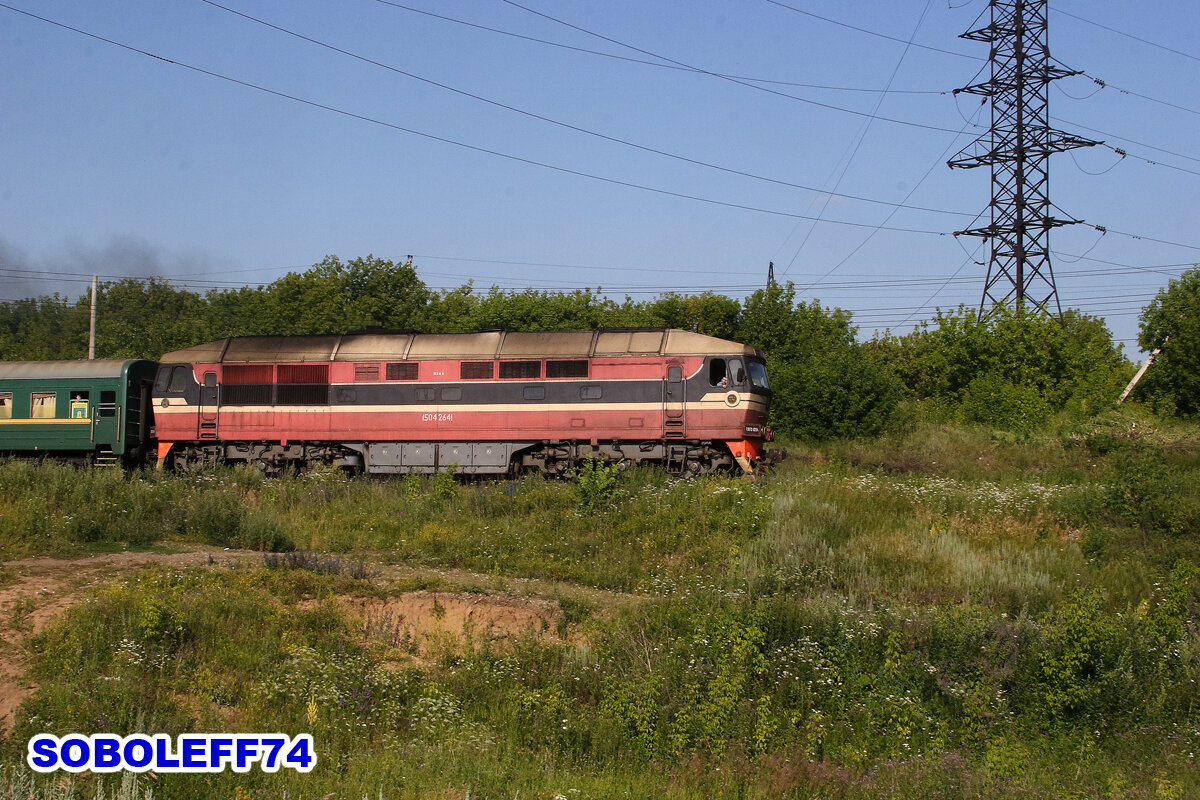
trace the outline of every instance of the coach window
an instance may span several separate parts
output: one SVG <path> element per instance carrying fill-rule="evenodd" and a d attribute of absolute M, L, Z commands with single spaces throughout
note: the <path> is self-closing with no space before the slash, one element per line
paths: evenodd
<path fill-rule="evenodd" d="M 89 393 L 85 391 L 75 391 L 70 393 L 69 416 L 72 419 L 89 419 Z"/>
<path fill-rule="evenodd" d="M 724 359 L 720 358 L 713 358 L 710 363 L 710 376 L 709 374 L 710 385 L 716 387 L 725 387 L 728 381 L 727 376 L 726 363 Z"/>
<path fill-rule="evenodd" d="M 56 393 L 52 392 L 33 392 L 31 395 L 31 406 L 30 419 L 53 419 L 56 415 Z"/>
<path fill-rule="evenodd" d="M 13 396 L 11 392 L 0 392 L 0 419 L 12 419 L 12 406 Z"/>
<path fill-rule="evenodd" d="M 99 417 L 112 417 L 116 415 L 116 392 L 111 390 L 105 390 L 100 392 L 100 402 L 98 408 Z"/>

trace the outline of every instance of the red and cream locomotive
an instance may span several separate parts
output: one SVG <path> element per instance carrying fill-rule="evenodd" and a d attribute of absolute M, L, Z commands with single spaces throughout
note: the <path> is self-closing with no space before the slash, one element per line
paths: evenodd
<path fill-rule="evenodd" d="M 621 463 L 659 462 L 677 474 L 739 470 L 751 473 L 764 455 L 770 394 L 762 352 L 752 347 L 686 331 L 657 329 L 456 334 L 359 333 L 336 336 L 239 337 L 223 339 L 163 355 L 152 392 L 159 463 L 249 462 L 271 474 L 288 465 L 302 467 L 331 464 L 372 473 L 435 472 L 453 466 L 462 474 L 513 474 L 528 469 L 563 475 L 588 456 Z"/>

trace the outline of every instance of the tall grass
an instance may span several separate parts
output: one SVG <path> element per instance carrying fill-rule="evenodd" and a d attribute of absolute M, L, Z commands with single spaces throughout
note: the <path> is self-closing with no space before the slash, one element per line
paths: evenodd
<path fill-rule="evenodd" d="M 575 485 L 541 479 L 463 485 L 434 477 L 372 482 L 327 471 L 267 481 L 238 469 L 199 476 L 82 477 L 176 515 L 158 539 L 209 540 L 206 530 L 243 530 L 255 518 L 303 551 L 267 562 L 295 569 L 151 570 L 98 590 L 34 642 L 34 673 L 41 689 L 24 707 L 18 728 L 0 747 L 0 762 L 15 764 L 25 737 L 36 731 L 280 730 L 315 734 L 320 762 L 312 775 L 219 775 L 206 779 L 205 792 L 223 796 L 513 797 L 1015 797 L 1178 798 L 1200 785 L 1200 568 L 1188 508 L 1200 489 L 1195 432 L 1163 434 L 1117 416 L 1094 428 L 1071 427 L 1019 439 L 970 428 L 922 427 L 886 441 L 831 443 L 752 482 L 716 478 L 680 482 L 650 469 L 623 473 L 601 503 L 584 499 Z M 559 638 L 527 635 L 498 642 L 465 630 L 453 643 L 421 649 L 348 616 L 336 598 L 398 591 L 374 571 L 324 568 L 339 556 L 540 579 L 525 589 L 563 600 Z M 162 775 L 154 787 L 158 797 L 195 797 L 195 778 Z M 51 510 L 77 500 L 64 486 L 20 495 Z M 62 547 L 79 546 L 65 531 Z"/>

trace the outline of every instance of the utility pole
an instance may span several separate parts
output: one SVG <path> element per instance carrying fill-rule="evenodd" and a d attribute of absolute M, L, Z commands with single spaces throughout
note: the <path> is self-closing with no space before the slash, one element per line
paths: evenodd
<path fill-rule="evenodd" d="M 767 276 L 766 289 L 769 290 L 776 285 L 774 274 L 774 267 L 773 262 L 769 262 Z"/>
<path fill-rule="evenodd" d="M 97 276 L 93 275 L 91 280 L 90 301 L 90 315 L 89 336 L 88 359 L 93 361 L 95 357 L 95 340 L 97 309 Z"/>
<path fill-rule="evenodd" d="M 1048 315 L 1062 316 L 1050 261 L 1049 230 L 1082 220 L 1053 218 L 1049 196 L 1049 155 L 1100 143 L 1049 128 L 1048 88 L 1051 81 L 1079 73 L 1051 64 L 1048 46 L 1047 0 L 989 0 L 990 24 L 960 35 L 963 39 L 991 43 L 989 80 L 955 90 L 955 94 L 964 93 L 978 95 L 991 100 L 991 123 L 988 131 L 947 162 L 950 168 L 991 167 L 990 224 L 954 233 L 989 239 L 992 249 L 979 312 L 981 318 L 991 306 L 1015 300 L 1018 309 L 1028 306 Z"/>

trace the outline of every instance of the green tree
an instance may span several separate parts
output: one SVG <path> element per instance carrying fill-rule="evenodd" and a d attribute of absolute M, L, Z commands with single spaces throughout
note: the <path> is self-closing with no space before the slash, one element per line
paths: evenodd
<path fill-rule="evenodd" d="M 770 423 L 780 432 L 812 439 L 875 434 L 886 428 L 901 395 L 901 385 L 887 368 L 868 356 L 856 339 L 856 330 L 847 311 L 823 309 L 818 301 L 796 303 L 794 286 L 789 282 L 786 286 L 760 290 L 746 300 L 735 339 L 763 349 L 767 354 L 769 375 L 774 390 Z"/>
<path fill-rule="evenodd" d="M 1140 396 L 1149 398 L 1158 410 L 1183 416 L 1196 416 L 1200 411 L 1200 269 L 1191 269 L 1169 283 L 1143 311 L 1140 318 L 1139 346 L 1148 352 L 1161 347 L 1160 352 L 1136 390 Z"/>
<path fill-rule="evenodd" d="M 175 288 L 163 279 L 151 278 L 147 280 L 128 279 L 99 285 L 97 303 L 96 356 L 100 358 L 125 358 L 140 357 L 156 359 L 166 352 L 188 346 L 211 338 L 208 326 L 208 308 L 205 300 L 195 293 Z M 84 296 L 76 303 L 76 309 L 85 320 L 88 315 L 89 298 Z"/>
<path fill-rule="evenodd" d="M 0 360 L 46 360 L 84 358 L 87 352 L 88 311 L 85 306 L 82 312 L 67 299 L 56 295 L 22 299 L 0 303 Z"/>
<path fill-rule="evenodd" d="M 430 294 L 410 262 L 399 264 L 370 255 L 344 263 L 335 256 L 329 256 L 303 273 L 290 273 L 271 284 L 266 291 L 270 299 L 264 310 L 270 332 L 277 334 L 336 334 L 367 327 L 409 328 L 422 319 Z"/>

